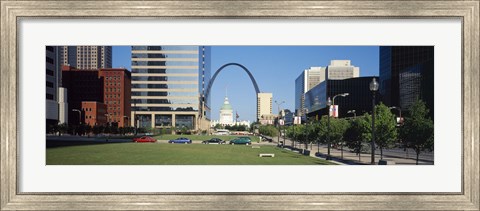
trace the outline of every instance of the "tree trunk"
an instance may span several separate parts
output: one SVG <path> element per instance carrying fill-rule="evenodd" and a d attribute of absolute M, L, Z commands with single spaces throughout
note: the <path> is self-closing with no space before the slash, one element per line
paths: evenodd
<path fill-rule="evenodd" d="M 418 165 L 419 157 L 420 152 L 418 151 L 416 151 L 416 165 Z"/>
<path fill-rule="evenodd" d="M 383 147 L 380 147 L 381 155 L 381 159 L 383 159 Z"/>

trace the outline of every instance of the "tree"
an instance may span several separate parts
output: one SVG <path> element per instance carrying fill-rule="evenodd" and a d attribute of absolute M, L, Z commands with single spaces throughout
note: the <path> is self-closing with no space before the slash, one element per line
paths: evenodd
<path fill-rule="evenodd" d="M 419 156 L 421 152 L 427 151 L 433 151 L 434 147 L 434 126 L 433 122 L 428 115 L 429 111 L 425 103 L 421 100 L 417 99 L 414 103 L 410 108 L 409 113 L 409 117 L 406 117 L 403 125 L 401 131 L 401 136 L 402 140 L 406 146 L 413 149 L 416 153 L 416 164 L 418 165 Z"/>
<path fill-rule="evenodd" d="M 387 106 L 382 103 L 378 104 L 380 105 L 375 106 L 375 143 L 380 150 L 381 154 L 381 159 L 383 159 L 383 148 L 390 148 L 393 146 L 397 139 L 398 134 L 396 126 L 396 117 Z"/>
<path fill-rule="evenodd" d="M 100 128 L 102 127 L 98 125 L 94 125 L 92 129 L 93 134 L 96 136 L 102 132 L 103 128 Z"/>
<path fill-rule="evenodd" d="M 62 136 L 60 135 L 67 133 L 69 129 L 68 125 L 65 123 L 61 123 L 63 124 L 59 124 L 58 127 L 58 132 L 59 132 L 58 136 Z"/>
<path fill-rule="evenodd" d="M 318 133 L 319 137 L 320 137 L 322 142 L 328 144 L 327 141 L 329 137 L 330 139 L 330 143 L 335 145 L 340 144 L 342 144 L 343 138 L 345 132 L 348 127 L 348 121 L 344 119 L 342 119 L 330 117 L 330 132 L 328 129 L 328 117 L 324 115 L 320 121 L 320 123 Z"/>
<path fill-rule="evenodd" d="M 361 116 L 354 119 L 350 121 L 349 127 L 347 129 L 345 133 L 344 139 L 346 143 L 346 146 L 354 150 L 355 154 L 356 152 L 359 157 L 359 161 L 360 160 L 363 144 L 371 140 L 371 123 L 369 123 L 371 118 L 369 114 L 365 114 L 364 116 Z"/>
<path fill-rule="evenodd" d="M 278 135 L 278 131 L 277 130 L 274 126 L 270 125 L 263 125 L 259 126 L 259 133 L 267 136 L 273 137 Z"/>
<path fill-rule="evenodd" d="M 91 131 L 92 133 L 92 126 L 88 125 L 86 125 L 85 128 L 85 132 L 88 136 L 89 138 L 90 136 Z"/>
<path fill-rule="evenodd" d="M 318 135 L 320 128 L 320 126 L 318 122 L 314 121 L 313 123 L 307 124 L 305 129 L 307 142 L 309 142 L 305 144 L 307 145 L 308 143 L 312 144 L 313 143 L 317 143 L 319 139 L 318 140 Z"/>

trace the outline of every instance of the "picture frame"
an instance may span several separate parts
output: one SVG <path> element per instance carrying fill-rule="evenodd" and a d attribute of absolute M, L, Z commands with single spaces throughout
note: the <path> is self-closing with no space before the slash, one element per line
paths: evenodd
<path fill-rule="evenodd" d="M 199 210 L 390 210 L 480 210 L 480 202 L 479 117 L 479 80 L 479 1 L 363 1 L 359 2 L 353 1 L 17 1 L 1 0 L 1 44 L 0 119 L 1 147 L 0 151 L 1 191 L 1 210 Z M 462 191 L 458 193 L 423 193 L 414 194 L 392 193 L 230 193 L 63 193 L 23 193 L 18 190 L 19 170 L 18 115 L 18 45 L 18 21 L 24 18 L 40 18 L 54 17 L 61 18 L 89 18 L 93 17 L 108 18 L 124 17 L 129 18 L 143 17 L 152 18 L 237 18 L 241 19 L 266 18 L 306 19 L 317 18 L 365 19 L 388 18 L 399 19 L 422 18 L 462 18 L 462 140 Z"/>

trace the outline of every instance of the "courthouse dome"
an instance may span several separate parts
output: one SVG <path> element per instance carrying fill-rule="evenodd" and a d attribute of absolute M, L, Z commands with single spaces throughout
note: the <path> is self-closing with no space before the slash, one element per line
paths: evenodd
<path fill-rule="evenodd" d="M 222 107 L 221 106 L 221 110 L 233 110 L 231 105 L 230 104 L 228 100 L 228 97 L 225 97 L 224 103 Z"/>

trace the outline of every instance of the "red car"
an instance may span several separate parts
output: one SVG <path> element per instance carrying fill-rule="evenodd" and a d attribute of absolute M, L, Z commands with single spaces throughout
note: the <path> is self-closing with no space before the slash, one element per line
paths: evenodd
<path fill-rule="evenodd" d="M 151 138 L 153 137 L 146 136 L 142 136 L 144 137 L 134 138 L 133 141 L 136 142 L 155 142 L 158 140 Z"/>

